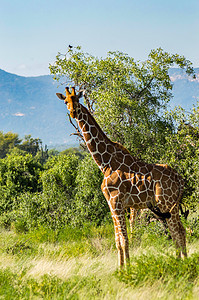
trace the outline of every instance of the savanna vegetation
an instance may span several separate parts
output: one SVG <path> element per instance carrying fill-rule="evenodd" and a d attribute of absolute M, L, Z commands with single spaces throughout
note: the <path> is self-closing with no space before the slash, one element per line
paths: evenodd
<path fill-rule="evenodd" d="M 187 230 L 188 258 L 184 260 L 176 259 L 174 246 L 161 223 L 149 216 L 137 220 L 133 233 L 129 233 L 130 241 L 131 267 L 126 271 L 117 272 L 117 253 L 115 247 L 113 226 L 108 206 L 100 189 L 102 174 L 85 149 L 68 149 L 60 153 L 55 150 L 48 151 L 39 140 L 27 135 L 24 140 L 20 140 L 17 134 L 0 132 L 0 229 L 1 233 L 0 244 L 0 299 L 197 299 L 199 295 L 199 222 L 198 215 L 199 181 L 199 102 L 188 113 L 179 107 L 169 111 L 169 101 L 172 96 L 172 84 L 168 72 L 171 67 L 176 66 L 183 68 L 188 75 L 194 77 L 194 71 L 190 62 L 181 56 L 168 54 L 161 49 L 152 50 L 145 62 L 136 62 L 126 54 L 118 52 L 109 52 L 106 58 L 100 59 L 85 53 L 78 47 L 70 49 L 65 55 L 58 54 L 55 64 L 50 66 L 51 73 L 61 82 L 67 80 L 84 90 L 85 104 L 103 129 L 112 140 L 120 142 L 135 156 L 152 163 L 166 163 L 176 169 L 185 179 L 185 190 L 182 204 L 181 217 Z"/>

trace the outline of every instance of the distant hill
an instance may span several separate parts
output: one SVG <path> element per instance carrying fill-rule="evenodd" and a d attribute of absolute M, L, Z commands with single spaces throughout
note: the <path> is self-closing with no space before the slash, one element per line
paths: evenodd
<path fill-rule="evenodd" d="M 170 104 L 172 108 L 175 106 L 179 105 L 181 106 L 188 111 L 189 111 L 191 107 L 199 101 L 199 68 L 195 68 L 196 78 L 197 79 L 193 79 L 191 76 L 187 76 L 185 72 L 181 69 L 174 68 L 170 70 L 170 76 L 173 83 L 174 84 L 173 89 L 173 96 L 174 96 L 170 103 Z"/>
<path fill-rule="evenodd" d="M 22 139 L 26 134 L 30 134 L 35 138 L 39 138 L 48 145 L 63 144 L 70 146 L 77 144 L 76 138 L 74 136 L 70 137 L 70 135 L 74 130 L 74 129 L 68 120 L 66 107 L 63 104 L 63 102 L 59 101 L 55 94 L 59 91 L 63 92 L 65 90 L 62 86 L 58 88 L 56 83 L 50 75 L 34 77 L 24 77 L 11 74 L 0 69 L 0 130 L 4 132 L 11 131 L 17 133 Z M 188 78 L 181 69 L 173 69 L 169 72 L 174 85 L 173 91 L 174 97 L 171 102 L 170 106 L 180 105 L 188 111 L 196 101 L 199 100 L 199 68 L 196 69 L 197 79 L 193 81 L 192 78 Z"/>
<path fill-rule="evenodd" d="M 57 88 L 57 83 L 53 80 L 52 76 L 26 77 L 23 77 L 8 73 L 0 69 L 0 130 L 4 132 L 11 131 L 18 133 L 22 137 L 27 134 L 31 134 L 35 138 L 39 137 L 43 142 L 49 144 L 65 144 L 63 143 L 71 144 L 75 142 L 75 137 L 70 137 L 70 133 L 74 132 L 72 125 L 68 122 L 67 111 L 66 107 L 63 104 L 63 102 L 59 101 L 55 94 L 59 91 L 64 91 L 63 87 Z"/>

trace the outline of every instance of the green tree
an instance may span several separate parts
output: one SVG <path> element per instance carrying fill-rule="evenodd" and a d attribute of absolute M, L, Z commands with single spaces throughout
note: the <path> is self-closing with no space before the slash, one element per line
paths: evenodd
<path fill-rule="evenodd" d="M 68 51 L 65 55 L 58 53 L 55 64 L 50 66 L 50 71 L 58 81 L 68 78 L 68 83 L 72 83 L 85 91 L 84 94 L 85 101 L 91 113 L 94 113 L 97 120 L 109 137 L 115 141 L 122 143 L 125 146 L 136 156 L 148 159 L 154 158 L 159 159 L 159 154 L 158 145 L 165 143 L 165 133 L 170 133 L 174 128 L 173 123 L 171 118 L 166 118 L 164 114 L 168 103 L 172 95 L 172 84 L 169 75 L 169 69 L 174 66 L 185 69 L 186 73 L 190 75 L 194 74 L 191 62 L 185 59 L 185 57 L 177 54 L 171 54 L 164 52 L 161 48 L 151 51 L 146 61 L 142 62 L 137 62 L 126 54 L 119 52 L 108 52 L 107 57 L 103 58 L 95 57 L 86 53 L 82 52 L 80 47 L 73 48 Z"/>
<path fill-rule="evenodd" d="M 0 132 L 0 158 L 4 158 L 9 151 L 13 148 L 19 145 L 21 141 L 18 136 L 18 134 L 10 132 L 4 133 L 1 130 Z"/>
<path fill-rule="evenodd" d="M 35 161 L 31 154 L 22 155 L 17 152 L 13 151 L 11 154 L 7 154 L 5 158 L 0 160 L 0 211 L 5 212 L 13 209 L 17 207 L 17 197 L 21 194 L 27 192 L 31 192 L 33 193 L 40 190 L 41 188 L 39 181 L 40 172 L 42 169 L 41 165 Z"/>
<path fill-rule="evenodd" d="M 68 155 L 73 154 L 77 156 L 81 159 L 83 159 L 86 153 L 84 150 L 85 149 L 83 149 L 79 147 L 80 148 L 74 147 L 70 148 L 69 148 L 65 150 L 60 152 L 60 155 Z"/>
<path fill-rule="evenodd" d="M 56 228 L 70 222 L 74 215 L 74 198 L 76 187 L 76 178 L 78 170 L 79 158 L 75 155 L 58 155 L 50 158 L 47 162 L 45 166 L 46 170 L 42 173 L 41 177 L 42 187 L 43 192 L 40 198 L 41 204 L 39 208 L 38 215 L 44 219 L 49 226 Z"/>
<path fill-rule="evenodd" d="M 77 170 L 79 162 L 79 160 L 77 156 L 72 154 L 73 155 L 62 155 L 51 157 L 47 162 L 45 166 L 46 170 L 42 173 L 41 178 L 43 189 L 43 193 L 49 194 L 51 191 L 55 190 L 62 191 L 62 192 L 67 194 L 69 199 L 73 197 L 74 191 L 76 185 L 75 183 L 75 179 L 77 174 Z"/>
<path fill-rule="evenodd" d="M 18 148 L 26 152 L 31 154 L 36 157 L 39 162 L 43 164 L 44 163 L 45 163 L 48 158 L 48 152 L 47 145 L 45 145 L 45 149 L 43 149 L 42 143 L 41 139 L 37 138 L 34 138 L 30 135 L 26 135 L 24 140 L 18 146 Z"/>
<path fill-rule="evenodd" d="M 27 152 L 33 155 L 34 157 L 40 149 L 40 145 L 42 144 L 41 140 L 38 138 L 34 139 L 36 138 L 31 137 L 31 135 L 26 135 L 24 140 L 18 147 L 22 150 Z"/>
<path fill-rule="evenodd" d="M 199 173 L 199 101 L 197 106 L 193 107 L 192 111 L 188 114 L 181 108 L 176 109 L 173 111 L 171 113 L 176 125 L 176 132 L 165 137 L 166 143 L 162 145 L 161 154 L 161 158 L 162 162 L 167 163 L 171 166 L 178 170 L 185 180 L 185 190 L 183 200 L 183 202 L 189 209 L 194 210 L 196 209 L 198 203 L 199 193 L 199 183 L 198 179 Z"/>
<path fill-rule="evenodd" d="M 23 193 L 19 199 L 19 207 L 16 214 L 17 218 L 16 227 L 21 230 L 26 230 L 39 225 L 46 225 L 54 229 L 58 229 L 68 224 L 75 226 L 82 226 L 83 224 L 93 222 L 99 225 L 106 219 L 110 217 L 109 208 L 100 188 L 102 180 L 102 173 L 88 154 L 82 159 L 73 154 L 65 155 L 63 154 L 49 159 L 45 166 L 46 170 L 41 173 L 42 193 Z"/>

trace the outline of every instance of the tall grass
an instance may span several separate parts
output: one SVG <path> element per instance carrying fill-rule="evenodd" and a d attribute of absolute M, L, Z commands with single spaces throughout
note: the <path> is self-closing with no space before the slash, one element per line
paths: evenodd
<path fill-rule="evenodd" d="M 198 281 L 199 275 L 199 253 L 192 254 L 190 257 L 184 260 L 178 259 L 173 256 L 169 255 L 158 255 L 158 256 L 149 253 L 148 255 L 142 255 L 139 257 L 133 257 L 131 265 L 127 272 L 117 273 L 120 280 L 124 282 L 133 286 L 145 286 L 143 285 L 153 286 L 155 282 L 160 284 L 161 286 L 165 286 L 172 291 L 178 291 L 179 294 L 183 294 L 184 298 L 192 294 L 192 290 L 195 285 Z"/>
<path fill-rule="evenodd" d="M 95 278 L 94 276 L 86 277 L 74 276 L 64 281 L 57 277 L 46 275 L 42 276 L 38 281 L 34 279 L 25 277 L 26 272 L 22 272 L 19 274 L 14 273 L 7 269 L 0 272 L 0 296 L 7 300 L 14 299 L 79 299 L 79 290 L 84 295 L 89 297 L 86 299 L 93 299 L 98 296 L 101 291 L 100 286 L 100 280 Z"/>
<path fill-rule="evenodd" d="M 188 250 L 189 254 L 188 259 L 182 260 L 175 258 L 175 247 L 162 232 L 161 228 L 153 224 L 147 226 L 140 224 L 135 228 L 130 244 L 131 266 L 127 271 L 117 272 L 117 252 L 115 248 L 113 225 L 107 224 L 100 227 L 88 225 L 80 229 L 68 227 L 55 231 L 42 227 L 26 233 L 19 233 L 12 231 L 1 230 L 0 239 L 0 299 L 115 299 L 195 299 L 199 298 L 199 241 L 196 237 L 189 238 Z"/>

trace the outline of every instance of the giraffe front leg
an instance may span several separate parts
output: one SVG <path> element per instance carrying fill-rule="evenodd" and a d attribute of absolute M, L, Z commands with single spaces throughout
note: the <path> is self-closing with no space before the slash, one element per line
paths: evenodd
<path fill-rule="evenodd" d="M 111 209 L 112 217 L 114 222 L 115 230 L 115 234 L 116 246 L 118 250 L 119 266 L 119 267 L 123 267 L 123 265 L 128 266 L 130 262 L 129 253 L 129 244 L 127 232 L 126 222 L 125 215 L 125 211 L 126 210 L 122 209 L 122 206 L 120 202 L 117 202 L 113 201 L 110 208 Z"/>
<path fill-rule="evenodd" d="M 130 263 L 129 248 L 129 244 L 127 232 L 126 222 L 125 215 L 123 210 L 121 210 L 120 215 L 118 217 L 119 221 L 118 222 L 118 229 L 120 241 L 121 246 L 123 253 L 123 257 L 125 266 L 128 267 Z"/>
<path fill-rule="evenodd" d="M 119 267 L 123 269 L 124 263 L 125 265 L 129 264 L 129 249 L 127 232 L 125 216 L 125 210 L 123 209 L 122 202 L 121 202 L 117 193 L 117 190 L 111 195 L 107 189 L 105 185 L 106 183 L 104 180 L 101 187 L 104 195 L 108 203 L 112 217 L 114 223 L 115 233 L 115 239 L 116 245 L 118 252 L 118 259 Z"/>
<path fill-rule="evenodd" d="M 113 224 L 114 223 L 115 236 L 115 240 L 116 246 L 118 253 L 118 264 L 120 268 L 121 266 L 121 269 L 124 265 L 124 255 L 122 247 L 120 241 L 119 233 L 118 229 L 118 225 L 115 217 L 112 213 Z"/>

